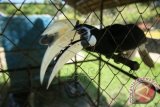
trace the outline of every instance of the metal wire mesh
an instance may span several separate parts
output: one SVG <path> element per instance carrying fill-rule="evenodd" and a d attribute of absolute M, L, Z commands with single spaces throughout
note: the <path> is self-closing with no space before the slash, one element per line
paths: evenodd
<path fill-rule="evenodd" d="M 6 3 L 1 3 L 0 6 L 6 4 L 13 7 L 13 11 L 9 15 L 7 21 L 5 25 L 1 30 L 0 35 L 1 41 L 5 40 L 11 44 L 14 49 L 12 50 L 1 50 L 1 55 L 9 53 L 19 52 L 29 60 L 35 64 L 33 65 L 29 63 L 25 66 L 17 68 L 5 68 L 2 64 L 4 59 L 0 58 L 1 64 L 1 79 L 0 94 L 3 100 L 0 104 L 3 107 L 7 101 L 6 100 L 10 95 L 10 93 L 19 94 L 19 95 L 23 93 L 25 96 L 26 104 L 25 102 L 24 107 L 28 106 L 28 96 L 30 92 L 35 91 L 40 95 L 42 94 L 39 90 L 41 86 L 40 83 L 33 81 L 40 81 L 33 79 L 35 74 L 39 76 L 38 72 L 41 64 L 41 58 L 40 60 L 28 53 L 33 51 L 36 52 L 44 51 L 47 47 L 33 47 L 38 42 L 40 35 L 54 20 L 58 20 L 62 17 L 67 20 L 74 26 L 70 21 L 71 18 L 80 19 L 79 16 L 84 18 L 80 20 L 84 23 L 99 25 L 101 29 L 107 25 L 112 25 L 118 23 L 128 24 L 130 20 L 125 16 L 124 12 L 126 12 L 129 6 L 127 5 L 120 7 L 116 7 L 112 9 L 112 19 L 104 23 L 104 19 L 108 17 L 108 14 L 103 14 L 108 12 L 108 10 L 103 10 L 103 0 L 101 0 L 100 12 L 92 10 L 89 6 L 87 10 L 91 10 L 91 12 L 85 15 L 80 14 L 74 9 L 68 7 L 67 2 L 60 3 L 60 5 L 51 0 L 46 3 L 38 3 L 34 2 L 32 3 L 28 3 L 27 0 L 17 3 L 10 0 Z M 160 84 L 159 75 L 160 77 L 160 72 L 156 71 L 155 73 L 154 69 L 149 68 L 141 69 L 137 71 L 133 71 L 129 69 L 124 65 L 120 64 L 115 64 L 111 58 L 109 59 L 104 58 L 104 56 L 90 52 L 84 52 L 84 56 L 78 56 L 84 59 L 81 61 L 76 60 L 70 63 L 66 64 L 59 74 L 58 79 L 59 83 L 72 79 L 76 81 L 80 82 L 89 98 L 92 102 L 93 106 L 100 107 L 106 106 L 121 107 L 128 106 L 129 96 L 131 84 L 133 81 L 139 77 L 148 77 Z M 9 37 L 5 33 L 8 26 L 11 26 L 13 18 L 17 16 L 17 14 L 22 16 L 30 23 L 34 26 L 34 30 L 38 32 L 29 44 L 27 44 L 29 48 L 24 48 L 17 44 Z M 142 23 L 145 29 L 145 33 L 151 40 L 153 42 L 158 41 L 154 39 L 154 34 L 151 33 L 152 29 L 153 28 L 160 23 L 158 18 L 153 17 L 151 25 L 148 28 L 146 22 L 152 19 L 148 19 L 144 16 L 150 9 L 155 16 L 159 17 L 159 13 L 158 6 L 156 6 L 156 1 L 146 3 L 143 10 L 140 9 L 139 6 L 144 4 L 135 3 L 130 6 L 135 8 L 138 15 L 135 19 L 136 19 L 135 24 Z M 29 17 L 24 8 L 27 4 L 36 8 L 36 6 L 41 5 L 47 6 L 51 8 L 50 11 L 54 10 L 49 21 L 46 26 L 42 28 L 35 24 Z M 156 98 L 150 103 L 144 105 L 150 107 L 159 107 L 160 103 L 159 94 L 157 94 Z M 19 72 L 23 72 L 23 76 L 28 80 L 25 81 L 21 80 L 16 75 L 20 75 Z M 159 68 L 159 54 L 155 61 L 154 59 L 155 68 Z M 17 83 L 25 87 L 19 88 L 11 83 L 15 80 L 19 82 Z M 140 65 L 144 66 L 142 60 L 138 60 Z M 139 104 L 131 105 L 132 106 L 145 106 Z M 155 47 L 149 46 L 150 51 Z M 48 14 L 48 12 L 44 11 L 44 14 Z M 9 82 L 11 85 L 11 90 L 9 87 Z M 69 8 L 69 12 L 66 11 L 67 8 Z M 157 30 L 159 34 L 160 33 L 158 28 Z M 74 13 L 71 15 L 67 13 Z M 27 39 L 31 36 L 29 36 L 25 39 Z M 99 42 L 97 43 L 101 42 L 101 38 Z M 37 73 L 32 73 L 35 71 Z M 103 40 L 103 34 L 102 37 Z"/>

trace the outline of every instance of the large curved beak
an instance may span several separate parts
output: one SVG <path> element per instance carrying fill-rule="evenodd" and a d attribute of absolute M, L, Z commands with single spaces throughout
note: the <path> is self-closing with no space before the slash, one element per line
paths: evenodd
<path fill-rule="evenodd" d="M 72 30 L 75 28 L 69 24 L 67 20 L 63 20 L 63 21 L 56 22 L 56 23 L 47 29 L 46 30 L 43 34 L 44 35 L 40 42 L 40 43 L 44 44 L 48 44 L 48 47 L 43 58 L 40 70 L 40 80 L 41 84 L 43 83 L 45 74 L 49 65 L 54 58 L 54 66 L 49 79 L 47 87 L 47 89 L 50 85 L 55 76 L 58 72 L 68 60 L 75 56 L 76 54 L 84 48 L 90 46 L 94 46 L 96 43 L 96 37 L 95 39 L 94 35 L 90 35 L 90 30 L 87 29 L 87 37 L 89 37 L 89 39 L 83 39 L 82 41 L 81 35 L 78 33 L 76 33 L 76 30 Z M 76 25 L 80 24 L 74 20 L 71 21 L 77 24 Z"/>
<path fill-rule="evenodd" d="M 55 64 L 50 76 L 47 87 L 47 90 L 50 85 L 55 76 L 58 72 L 68 60 L 74 57 L 77 53 L 83 49 L 83 47 L 81 43 L 81 41 L 78 41 L 73 44 L 65 48 L 62 52 L 58 57 Z"/>
<path fill-rule="evenodd" d="M 54 58 L 62 51 L 60 50 L 64 50 L 66 46 L 67 47 L 68 46 L 73 38 L 74 34 L 75 36 L 76 38 L 73 40 L 77 40 L 79 36 L 79 35 L 76 34 L 76 36 L 75 33 L 75 31 L 71 31 L 67 33 L 66 33 L 63 35 L 57 35 L 57 37 L 55 37 L 54 42 L 51 42 L 53 43 L 49 45 L 44 55 L 41 66 L 40 71 L 40 81 L 42 85 L 44 78 L 44 76 L 49 65 L 53 59 Z"/>
<path fill-rule="evenodd" d="M 78 34 L 78 37 L 77 35 L 73 29 L 72 31 L 73 27 L 69 22 L 70 21 L 64 20 L 59 21 L 55 22 L 50 26 L 43 32 L 42 37 L 40 41 L 40 44 L 47 45 L 48 45 L 48 47 L 44 55 L 41 66 L 40 71 L 40 79 L 41 85 L 44 79 L 44 76 L 48 67 L 52 60 L 52 59 L 56 57 L 60 51 L 64 49 L 69 44 L 73 38 L 74 38 L 74 40 L 76 40 L 80 38 Z M 76 20 L 70 20 L 74 25 L 76 22 Z M 75 36 L 75 38 L 74 37 Z"/>

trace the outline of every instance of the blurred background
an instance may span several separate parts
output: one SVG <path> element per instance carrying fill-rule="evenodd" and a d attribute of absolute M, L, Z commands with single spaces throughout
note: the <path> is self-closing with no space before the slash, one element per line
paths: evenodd
<path fill-rule="evenodd" d="M 127 0 L 104 0 L 103 11 L 101 9 L 101 0 L 34 0 L 0 0 L 0 72 L 0 107 L 127 107 L 131 106 L 136 107 L 160 107 L 160 96 L 158 92 L 154 98 L 149 104 L 137 104 L 129 105 L 130 89 L 136 78 L 141 77 L 141 78 L 146 77 L 151 79 L 160 85 L 160 7 L 160 0 L 135 0 L 131 1 Z M 118 23 L 119 24 L 128 24 L 132 23 L 138 25 L 145 33 L 148 40 L 146 46 L 155 64 L 155 68 L 148 68 L 142 61 L 137 52 L 133 60 L 134 60 L 140 63 L 140 69 L 136 71 L 132 71 L 126 66 L 121 64 L 117 64 L 111 59 L 106 59 L 103 55 L 102 58 L 109 63 L 120 68 L 123 71 L 120 71 L 102 62 L 98 59 L 99 55 L 95 53 L 89 53 L 84 50 L 80 52 L 80 56 L 76 56 L 74 61 L 69 61 L 61 70 L 61 71 L 54 80 L 51 87 L 47 91 L 44 86 L 40 84 L 39 75 L 42 58 L 47 47 L 39 44 L 39 40 L 45 29 L 54 22 L 62 19 L 66 19 L 68 20 L 73 19 L 80 20 L 81 23 L 86 23 L 98 27 L 98 28 Z M 78 90 L 73 93 L 66 91 L 66 87 L 71 87 L 70 89 Z M 82 88 L 78 89 L 71 84 L 75 83 Z M 103 12 L 102 21 L 101 18 L 101 12 Z M 52 69 L 52 64 L 49 69 Z M 121 73 L 124 71 L 128 73 Z"/>

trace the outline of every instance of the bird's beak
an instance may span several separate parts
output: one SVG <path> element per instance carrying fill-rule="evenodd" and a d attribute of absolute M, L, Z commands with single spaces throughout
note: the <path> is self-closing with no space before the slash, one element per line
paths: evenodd
<path fill-rule="evenodd" d="M 71 31 L 70 33 L 63 35 L 59 36 L 61 35 L 57 36 L 57 37 L 52 44 L 49 45 L 44 55 L 41 66 L 40 74 L 40 78 L 41 84 L 42 84 L 44 77 L 45 74 L 48 67 L 52 60 L 58 56 L 61 52 L 62 51 L 66 49 L 66 48 L 70 43 L 73 38 L 74 35 L 77 37 L 78 36 L 80 35 L 75 35 L 75 33 L 76 32 Z M 51 83 L 51 81 L 54 77 L 56 73 L 57 75 L 58 70 L 70 59 L 78 52 L 83 49 L 81 48 L 80 48 L 76 51 L 73 50 L 78 48 L 78 45 L 73 46 L 75 45 L 72 46 L 66 50 L 57 61 L 52 72 L 51 76 L 49 80 Z M 61 58 L 62 57 L 66 58 L 65 59 Z M 74 53 L 71 54 L 71 52 L 72 52 Z M 71 36 L 72 34 L 73 36 Z M 70 56 L 69 54 L 70 53 Z"/>
<path fill-rule="evenodd" d="M 77 41 L 75 42 L 69 46 L 68 46 L 64 49 L 63 49 L 61 54 L 60 52 L 60 54 L 57 58 L 53 69 L 51 73 L 47 87 L 47 90 L 55 76 L 58 72 L 68 60 L 74 57 L 77 53 L 83 49 L 83 46 L 81 45 L 81 41 Z"/>
<path fill-rule="evenodd" d="M 78 52 L 82 50 L 83 46 L 82 47 L 81 41 L 77 41 L 78 40 L 80 40 L 80 36 L 77 32 L 76 34 L 76 30 L 71 30 L 74 28 L 68 21 L 64 20 L 56 22 L 54 24 L 49 27 L 43 32 L 42 37 L 40 40 L 40 44 L 47 45 L 48 45 L 48 47 L 44 55 L 41 66 L 40 71 L 40 80 L 41 84 L 43 83 L 45 74 L 49 65 L 52 61 L 54 58 L 54 66 L 51 74 L 49 80 L 47 87 L 47 88 L 50 86 L 51 82 L 54 78 L 55 76 L 58 72 L 68 60 L 75 56 Z M 76 22 L 75 20 L 71 20 L 74 25 L 76 24 Z M 76 40 L 77 42 L 75 42 Z"/>

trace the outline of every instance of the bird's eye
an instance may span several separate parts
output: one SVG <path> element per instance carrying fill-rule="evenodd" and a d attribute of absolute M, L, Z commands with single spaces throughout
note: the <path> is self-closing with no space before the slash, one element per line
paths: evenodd
<path fill-rule="evenodd" d="M 79 29 L 78 32 L 81 36 L 83 36 L 87 34 L 87 33 L 85 29 Z"/>
<path fill-rule="evenodd" d="M 79 28 L 78 33 L 82 35 L 86 35 L 87 33 L 88 32 L 84 29 L 80 29 Z"/>

